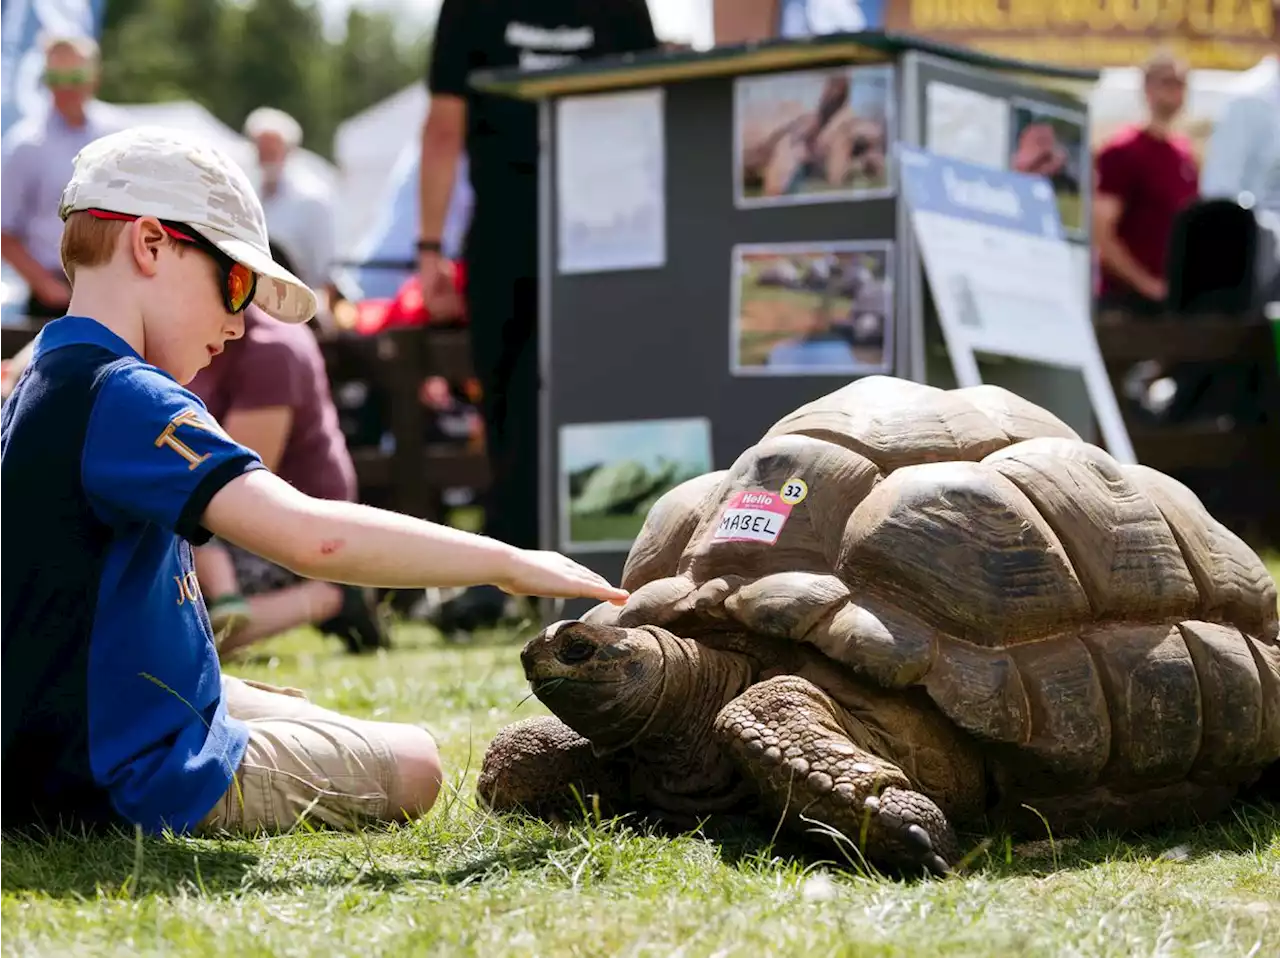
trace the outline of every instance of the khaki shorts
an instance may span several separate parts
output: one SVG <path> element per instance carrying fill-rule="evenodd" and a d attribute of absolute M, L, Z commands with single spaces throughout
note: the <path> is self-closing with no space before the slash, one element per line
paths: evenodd
<path fill-rule="evenodd" d="M 397 764 L 389 744 L 378 734 L 376 726 L 314 705 L 298 690 L 281 688 L 223 675 L 222 686 L 228 714 L 247 723 L 250 733 L 247 748 L 236 776 L 226 793 L 194 830 L 198 833 L 225 831 L 235 833 L 286 832 L 301 822 L 349 830 L 388 817 L 389 798 L 397 786 Z"/>

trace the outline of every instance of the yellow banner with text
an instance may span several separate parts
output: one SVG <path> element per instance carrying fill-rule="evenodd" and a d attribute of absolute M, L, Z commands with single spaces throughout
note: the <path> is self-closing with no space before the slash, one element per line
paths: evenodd
<path fill-rule="evenodd" d="M 886 0 L 885 28 L 1027 61 L 1090 68 L 1138 65 L 1158 49 L 1171 49 L 1196 69 L 1247 70 L 1276 49 L 1277 27 L 1272 0 Z"/>

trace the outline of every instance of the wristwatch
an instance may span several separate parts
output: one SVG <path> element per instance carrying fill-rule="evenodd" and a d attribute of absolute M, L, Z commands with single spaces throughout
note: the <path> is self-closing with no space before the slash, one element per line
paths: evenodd
<path fill-rule="evenodd" d="M 441 252 L 441 243 L 437 240 L 431 240 L 419 239 L 416 244 L 416 248 L 418 252 Z"/>

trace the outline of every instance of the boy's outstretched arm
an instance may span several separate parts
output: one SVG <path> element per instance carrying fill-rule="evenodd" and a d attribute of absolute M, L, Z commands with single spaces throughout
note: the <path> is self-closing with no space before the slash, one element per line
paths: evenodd
<path fill-rule="evenodd" d="M 491 583 L 512 594 L 554 597 L 584 597 L 621 603 L 628 595 L 598 575 L 559 553 L 518 549 L 497 540 L 361 504 L 312 498 L 265 469 L 254 469 L 228 482 L 210 499 L 201 524 L 213 534 L 305 577 L 347 584 L 391 588 L 451 587 Z"/>

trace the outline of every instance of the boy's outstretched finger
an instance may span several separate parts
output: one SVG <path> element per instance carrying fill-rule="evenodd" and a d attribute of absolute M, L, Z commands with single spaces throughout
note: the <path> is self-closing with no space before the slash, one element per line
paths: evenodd
<path fill-rule="evenodd" d="M 590 587 L 590 597 L 609 601 L 619 605 L 625 603 L 629 597 L 629 592 L 605 582 L 598 584 L 591 583 Z"/>
<path fill-rule="evenodd" d="M 583 584 L 589 597 L 620 603 L 624 603 L 629 596 L 629 592 L 611 584 L 601 575 L 578 563 L 568 560 L 571 564 L 578 580 Z"/>

